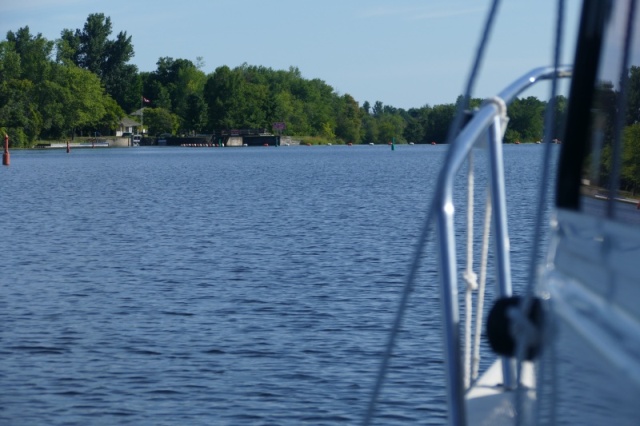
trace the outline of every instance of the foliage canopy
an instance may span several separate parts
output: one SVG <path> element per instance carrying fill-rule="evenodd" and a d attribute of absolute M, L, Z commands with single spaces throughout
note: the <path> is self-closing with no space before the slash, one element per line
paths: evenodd
<path fill-rule="evenodd" d="M 96 12 L 88 16 L 82 28 L 62 30 L 59 39 L 54 42 L 30 33 L 29 26 L 8 32 L 5 41 L 0 42 L 0 124 L 12 134 L 12 144 L 27 146 L 39 138 L 69 137 L 75 134 L 112 133 L 121 118 L 141 108 L 143 97 L 151 101 L 145 107 L 144 123 L 151 134 L 168 133 L 190 134 L 211 132 L 217 130 L 251 128 L 271 131 L 274 122 L 286 122 L 285 135 L 311 136 L 338 143 L 387 143 L 391 141 L 421 143 L 444 142 L 455 110 L 455 103 L 420 107 L 407 110 L 384 104 L 380 101 L 360 103 L 349 94 L 340 94 L 322 79 L 306 79 L 297 67 L 281 70 L 245 64 L 232 68 L 223 64 L 209 74 L 202 72 L 203 58 L 189 59 L 162 57 L 157 60 L 155 72 L 140 72 L 130 61 L 135 54 L 132 39 L 125 31 L 114 34 L 111 18 Z M 511 122 L 505 141 L 536 140 L 542 137 L 543 115 L 547 103 L 532 97 L 516 100 L 510 108 Z M 477 106 L 481 100 L 473 99 L 470 105 Z"/>

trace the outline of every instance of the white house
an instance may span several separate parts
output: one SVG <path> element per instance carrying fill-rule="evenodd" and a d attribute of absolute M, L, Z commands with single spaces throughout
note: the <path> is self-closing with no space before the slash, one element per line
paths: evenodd
<path fill-rule="evenodd" d="M 138 130 L 141 124 L 127 117 L 125 117 L 120 120 L 118 128 L 116 131 L 116 136 L 121 137 L 125 133 L 134 134 L 138 133 Z"/>

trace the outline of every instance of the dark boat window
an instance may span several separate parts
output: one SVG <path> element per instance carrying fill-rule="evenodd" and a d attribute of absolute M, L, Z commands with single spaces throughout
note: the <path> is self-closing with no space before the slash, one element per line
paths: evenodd
<path fill-rule="evenodd" d="M 640 111 L 640 31 L 638 27 L 639 7 L 635 6 L 633 25 L 629 27 L 629 17 L 632 10 L 632 0 L 607 2 L 588 2 L 581 19 L 581 32 L 571 90 L 571 102 L 568 113 L 564 148 L 560 159 L 561 169 L 558 178 L 558 207 L 579 209 L 589 214 L 640 224 Z M 625 45 L 630 48 L 625 58 Z"/>

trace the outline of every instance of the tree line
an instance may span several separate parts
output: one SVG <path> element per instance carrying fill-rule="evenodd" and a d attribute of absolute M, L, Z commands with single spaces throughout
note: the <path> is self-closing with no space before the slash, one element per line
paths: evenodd
<path fill-rule="evenodd" d="M 129 116 L 139 121 L 140 117 L 130 115 L 144 106 L 144 124 L 150 134 L 197 134 L 226 129 L 271 129 L 274 122 L 286 122 L 285 135 L 308 136 L 336 143 L 386 143 L 391 142 L 444 143 L 457 102 L 408 109 L 396 108 L 378 101 L 360 103 L 349 94 L 340 94 L 322 79 L 305 79 L 297 67 L 281 70 L 245 64 L 233 68 L 223 65 L 206 75 L 202 58 L 190 59 L 158 58 L 156 71 L 142 73 L 130 62 L 134 55 L 133 39 L 125 32 L 113 33 L 111 19 L 100 12 L 88 16 L 82 28 L 62 30 L 59 40 L 51 41 L 25 27 L 7 33 L 6 40 L 0 41 L 0 125 L 11 137 L 13 146 L 30 146 L 38 140 L 68 138 L 76 135 L 113 134 L 122 118 Z M 538 140 L 542 138 L 544 112 L 548 103 L 533 97 L 514 100 L 509 109 L 510 125 L 505 137 L 506 142 Z M 559 96 L 556 102 L 559 116 L 564 113 L 567 100 Z M 473 98 L 470 105 L 478 106 L 481 101 Z"/>

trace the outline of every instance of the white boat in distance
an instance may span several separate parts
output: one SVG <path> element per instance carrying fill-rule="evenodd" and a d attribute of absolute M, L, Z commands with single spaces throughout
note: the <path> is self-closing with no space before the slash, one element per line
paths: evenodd
<path fill-rule="evenodd" d="M 573 67 L 560 67 L 558 46 L 553 53 L 553 65 L 528 72 L 474 112 L 470 121 L 465 119 L 471 89 L 464 96 L 450 130 L 449 149 L 406 282 L 381 366 L 363 424 L 374 424 L 377 403 L 389 364 L 393 364 L 393 350 L 410 294 L 415 284 L 419 261 L 435 239 L 435 250 L 438 254 L 447 388 L 447 418 L 450 425 L 545 425 L 552 424 L 585 425 L 640 425 L 640 416 L 640 242 L 640 206 L 637 194 L 640 189 L 640 24 L 637 0 L 585 0 L 582 7 Z M 530 86 L 542 80 L 550 80 L 552 89 L 545 124 L 545 152 L 536 222 L 527 236 L 534 243 L 524 292 L 513 296 L 502 157 L 502 140 L 508 121 L 509 103 Z M 468 165 L 469 200 L 473 200 L 473 149 L 480 146 L 489 150 L 487 205 L 480 209 L 468 208 L 467 230 L 454 229 L 453 182 L 464 164 Z M 484 225 L 481 261 L 476 271 L 469 259 L 458 259 L 454 237 L 466 231 L 472 248 L 474 224 Z M 557 80 L 570 77 L 571 85 L 563 135 L 554 134 L 554 108 Z M 497 298 L 485 318 L 483 304 L 487 257 L 494 261 Z M 498 6 L 493 3 L 467 88 L 472 88 Z M 495 363 L 479 376 L 478 358 L 481 333 L 496 354 Z M 546 198 L 551 172 L 556 174 L 551 220 L 545 224 Z M 559 1 L 556 46 L 561 43 L 564 2 Z M 543 248 L 539 237 L 543 227 L 552 227 L 549 246 Z M 561 150 L 556 170 L 550 170 L 551 149 Z M 460 309 L 465 309 L 464 324 L 460 322 Z M 487 254 L 491 237 L 493 254 Z M 476 218 L 472 211 L 481 211 L 481 218 Z M 459 288 L 465 288 L 464 297 L 458 294 Z M 543 249 L 548 253 L 541 264 Z"/>

